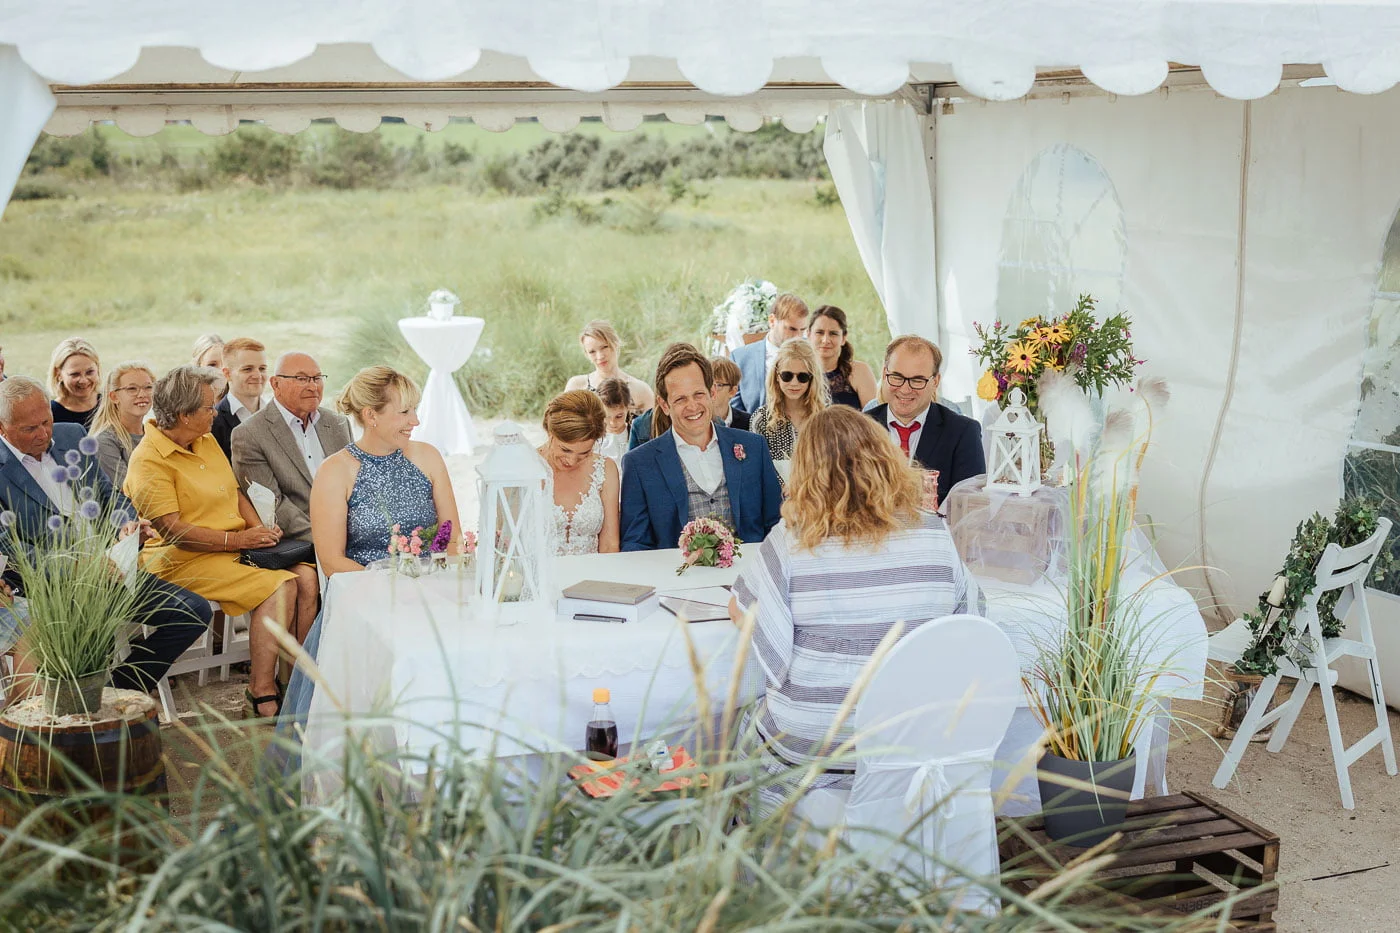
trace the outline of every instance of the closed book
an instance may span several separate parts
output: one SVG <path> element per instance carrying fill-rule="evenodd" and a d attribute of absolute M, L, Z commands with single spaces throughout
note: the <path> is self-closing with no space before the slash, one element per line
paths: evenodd
<path fill-rule="evenodd" d="M 614 602 L 568 598 L 558 599 L 557 612 L 566 618 L 574 618 L 580 616 L 595 616 L 601 619 L 620 619 L 627 622 L 636 622 L 646 617 L 659 608 L 659 598 L 654 594 L 634 605 L 626 605 Z"/>
<path fill-rule="evenodd" d="M 636 605 L 655 595 L 655 588 L 651 586 L 592 580 L 585 580 L 568 587 L 561 592 L 564 598 L 627 605 Z"/>

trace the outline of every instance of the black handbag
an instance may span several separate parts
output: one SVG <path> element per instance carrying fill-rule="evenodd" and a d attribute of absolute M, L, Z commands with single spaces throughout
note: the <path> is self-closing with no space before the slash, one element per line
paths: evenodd
<path fill-rule="evenodd" d="M 295 539 L 283 539 L 274 545 L 261 548 L 242 550 L 240 560 L 244 564 L 262 569 L 275 570 L 286 570 L 298 564 L 304 563 L 315 564 L 315 554 L 313 545 L 307 541 Z"/>

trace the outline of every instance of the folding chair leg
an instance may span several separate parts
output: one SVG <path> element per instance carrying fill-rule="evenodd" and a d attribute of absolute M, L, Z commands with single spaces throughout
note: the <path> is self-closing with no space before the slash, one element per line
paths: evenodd
<path fill-rule="evenodd" d="M 1281 675 L 1273 674 L 1263 680 L 1247 712 L 1212 781 L 1213 785 L 1218 788 L 1225 788 L 1239 765 L 1252 737 L 1257 731 L 1281 679 Z"/>
<path fill-rule="evenodd" d="M 1373 701 L 1377 719 L 1377 726 L 1382 735 L 1381 747 L 1387 774 L 1394 776 L 1398 773 L 1394 744 L 1388 719 L 1388 713 L 1381 683 L 1378 659 L 1371 657 L 1367 662 L 1372 684 Z"/>
<path fill-rule="evenodd" d="M 1313 684 L 1317 682 L 1313 675 L 1317 671 L 1305 671 L 1303 676 L 1299 678 L 1284 707 L 1282 714 L 1267 747 L 1267 751 L 1275 753 L 1282 749 L 1304 706 Z M 1319 689 L 1327 689 L 1320 685 Z"/>
<path fill-rule="evenodd" d="M 1349 776 L 1349 766 L 1347 760 L 1347 749 L 1343 740 L 1333 692 L 1330 688 L 1320 687 L 1323 705 L 1333 759 L 1344 809 L 1353 810 L 1355 806 Z"/>
<path fill-rule="evenodd" d="M 226 656 L 233 643 L 234 631 L 234 619 L 228 614 L 221 611 L 222 621 L 222 643 L 220 652 Z M 220 678 L 222 682 L 227 682 L 230 675 L 230 666 L 227 662 L 220 666 Z"/>
<path fill-rule="evenodd" d="M 177 720 L 174 700 L 168 677 L 162 677 L 158 684 L 158 696 L 167 722 L 173 722 Z"/>

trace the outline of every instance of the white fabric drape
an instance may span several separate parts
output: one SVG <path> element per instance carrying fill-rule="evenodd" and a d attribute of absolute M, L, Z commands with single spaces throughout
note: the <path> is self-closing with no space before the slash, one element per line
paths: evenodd
<path fill-rule="evenodd" d="M 863 262 L 884 308 L 892 335 L 917 334 L 937 342 L 940 338 L 937 305 L 933 204 L 919 119 L 910 104 L 899 101 L 869 101 L 833 106 L 827 119 L 824 153 Z"/>
<path fill-rule="evenodd" d="M 40 131 L 55 109 L 56 101 L 45 82 L 21 60 L 13 46 L 0 46 L 0 218 Z"/>

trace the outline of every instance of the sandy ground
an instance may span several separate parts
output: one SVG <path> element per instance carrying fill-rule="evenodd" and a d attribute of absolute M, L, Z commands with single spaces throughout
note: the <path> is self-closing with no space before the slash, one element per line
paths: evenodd
<path fill-rule="evenodd" d="M 1269 754 L 1261 743 L 1250 747 L 1233 783 L 1222 791 L 1210 785 L 1224 748 L 1195 729 L 1187 727 L 1169 754 L 1168 781 L 1172 791 L 1191 790 L 1207 795 L 1280 836 L 1281 909 L 1276 916 L 1279 930 L 1289 933 L 1345 933 L 1400 930 L 1390 885 L 1400 886 L 1400 779 L 1386 776 L 1379 749 L 1374 749 L 1350 768 L 1356 809 L 1350 812 L 1341 807 L 1320 701 L 1315 690 L 1283 751 Z M 175 691 L 183 725 L 197 725 L 201 717 L 195 710 L 205 705 L 235 719 L 240 715 L 246 677 L 198 688 L 193 674 L 178 678 Z M 188 781 L 202 756 L 194 740 L 179 727 L 168 726 L 162 731 L 171 751 L 173 807 L 188 808 Z M 476 499 L 473 468 L 480 456 L 448 458 L 460 509 L 468 527 L 475 527 Z M 1343 731 L 1349 742 L 1364 734 L 1374 721 L 1370 700 L 1338 692 Z M 1185 718 L 1214 725 L 1218 709 L 1209 701 L 1183 704 L 1175 710 Z M 543 439 L 538 425 L 526 425 L 527 435 L 538 443 Z M 1400 736 L 1400 713 L 1390 712 L 1391 729 Z M 479 421 L 485 438 L 495 423 Z M 235 758 L 251 757 L 243 750 Z"/>

